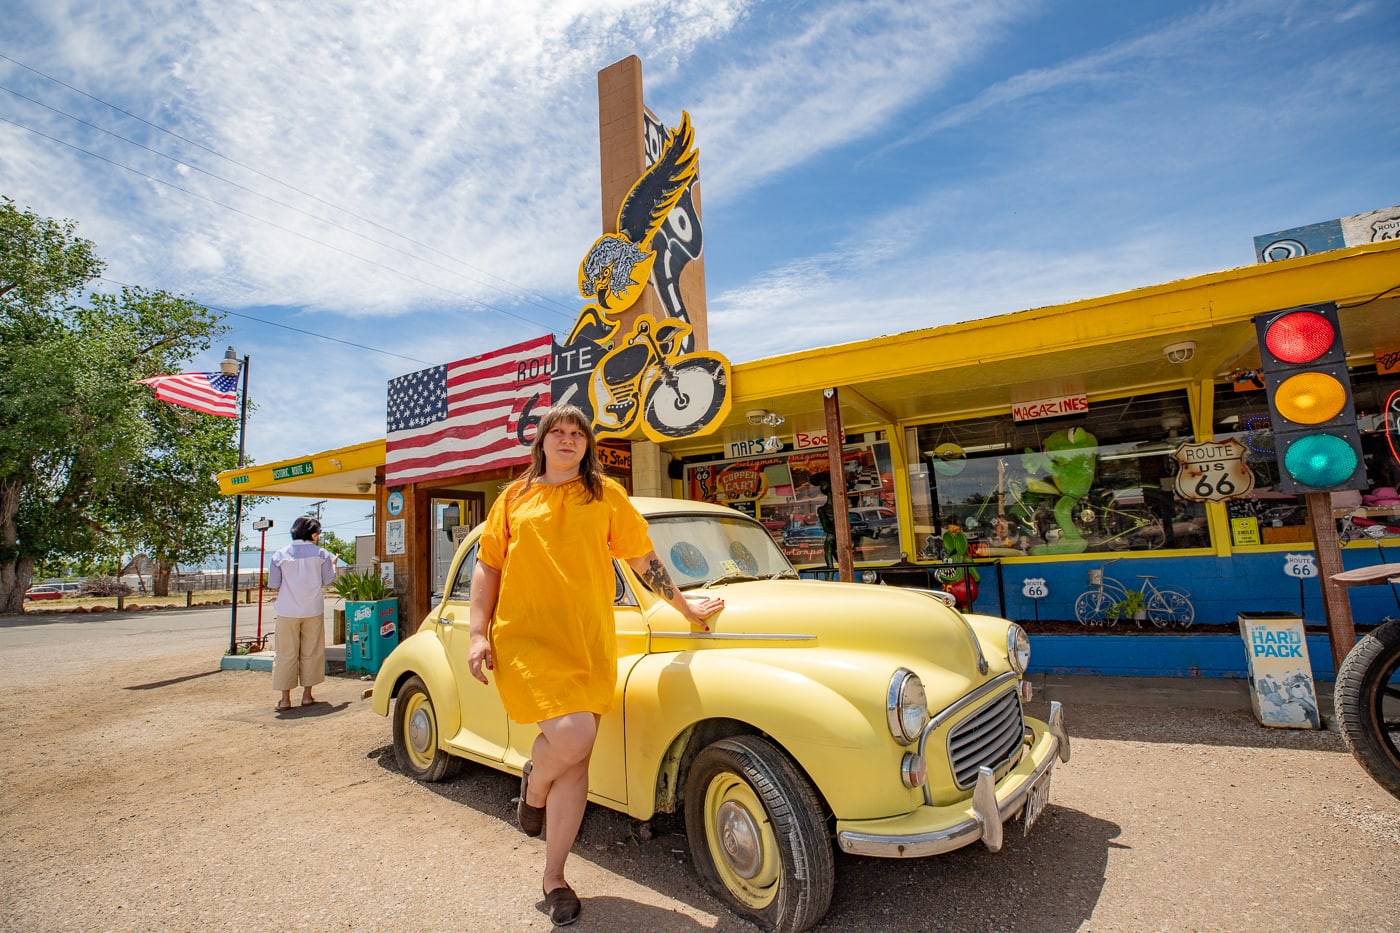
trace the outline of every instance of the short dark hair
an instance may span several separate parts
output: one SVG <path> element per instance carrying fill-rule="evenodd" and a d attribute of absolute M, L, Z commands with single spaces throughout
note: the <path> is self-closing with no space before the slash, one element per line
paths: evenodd
<path fill-rule="evenodd" d="M 320 533 L 322 527 L 319 520 L 310 516 L 301 516 L 294 520 L 291 531 L 292 540 L 310 541 L 313 536 Z"/>

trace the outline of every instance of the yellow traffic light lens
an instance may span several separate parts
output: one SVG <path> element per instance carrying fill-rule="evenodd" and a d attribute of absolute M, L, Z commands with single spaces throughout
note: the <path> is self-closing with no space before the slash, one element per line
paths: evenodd
<path fill-rule="evenodd" d="M 1316 359 L 1328 351 L 1336 335 L 1332 323 L 1323 315 L 1313 311 L 1298 311 L 1284 315 L 1270 324 L 1265 339 L 1265 344 L 1270 353 L 1283 362 L 1294 364 L 1303 364 Z"/>
<path fill-rule="evenodd" d="M 1292 376 L 1279 385 L 1274 394 L 1274 401 L 1280 415 L 1294 424 L 1313 425 L 1322 424 L 1337 416 L 1345 407 L 1347 399 L 1347 390 L 1336 378 L 1324 372 L 1306 371 Z"/>

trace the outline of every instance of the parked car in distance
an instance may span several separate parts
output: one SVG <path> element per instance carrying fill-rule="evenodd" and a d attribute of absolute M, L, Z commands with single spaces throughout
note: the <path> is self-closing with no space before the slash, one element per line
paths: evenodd
<path fill-rule="evenodd" d="M 884 536 L 897 535 L 898 529 L 896 513 L 892 508 L 884 507 L 868 506 L 854 508 L 849 511 L 849 520 L 852 537 L 880 538 Z"/>
<path fill-rule="evenodd" d="M 727 606 L 700 633 L 646 586 L 625 562 L 615 562 L 615 614 L 619 672 L 614 708 L 601 719 L 589 776 L 589 800 L 646 822 L 661 813 L 682 813 L 692 861 L 702 882 L 733 910 L 768 930 L 804 931 L 822 920 L 834 892 L 834 846 L 849 855 L 897 859 L 938 855 L 979 841 L 996 852 L 1012 820 L 1028 833 L 1047 804 L 1055 762 L 1069 760 L 1070 747 L 1061 706 L 1052 702 L 1047 722 L 1024 715 L 1030 645 L 1022 628 L 1001 618 L 960 614 L 934 591 L 800 579 L 761 523 L 732 509 L 687 500 L 634 499 L 648 522 L 652 542 L 676 584 L 689 594 L 722 596 Z M 423 782 L 444 780 L 468 761 L 518 775 L 529 756 L 538 728 L 509 721 L 494 684 L 482 685 L 467 671 L 471 591 L 480 527 L 458 545 L 442 600 L 384 662 L 372 687 L 372 709 L 391 718 L 394 755 L 403 773 Z"/>
<path fill-rule="evenodd" d="M 24 594 L 24 600 L 52 600 L 76 597 L 82 595 L 83 585 L 79 583 L 38 584 L 30 587 Z"/>

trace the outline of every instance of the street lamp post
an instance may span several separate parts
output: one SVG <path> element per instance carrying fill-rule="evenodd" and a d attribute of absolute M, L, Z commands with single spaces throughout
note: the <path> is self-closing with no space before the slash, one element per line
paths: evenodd
<path fill-rule="evenodd" d="M 229 654 L 235 654 L 237 650 L 237 626 L 239 571 L 241 541 L 242 493 L 236 495 L 233 534 L 233 549 L 231 591 L 231 614 Z M 249 357 L 245 354 L 241 361 L 242 380 L 239 422 L 239 440 L 238 469 L 242 469 L 244 465 L 249 368 Z M 238 375 L 240 368 L 240 361 L 233 347 L 229 346 L 219 367 L 224 375 Z"/>

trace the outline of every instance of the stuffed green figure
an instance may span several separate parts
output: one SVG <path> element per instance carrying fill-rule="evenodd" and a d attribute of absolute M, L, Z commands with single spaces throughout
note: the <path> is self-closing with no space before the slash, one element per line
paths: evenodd
<path fill-rule="evenodd" d="M 1045 439 L 1043 453 L 1027 450 L 1022 459 L 1023 466 L 1030 474 L 1045 473 L 1046 479 L 1032 479 L 1027 482 L 1027 491 L 1058 496 L 1054 506 L 1056 524 L 1060 531 L 1060 538 L 1056 542 L 1037 545 L 1030 549 L 1031 554 L 1083 553 L 1088 544 L 1074 523 L 1073 508 L 1092 488 L 1097 469 L 1097 438 L 1085 429 L 1074 427 L 1059 430 Z"/>
<path fill-rule="evenodd" d="M 957 608 L 966 611 L 971 610 L 979 592 L 980 572 L 974 567 L 953 567 L 937 571 L 938 579 L 944 584 L 944 589 L 955 597 Z M 942 540 L 945 552 L 945 560 L 949 562 L 965 562 L 969 560 L 970 546 L 966 535 L 959 529 L 954 526 L 942 534 Z"/>

